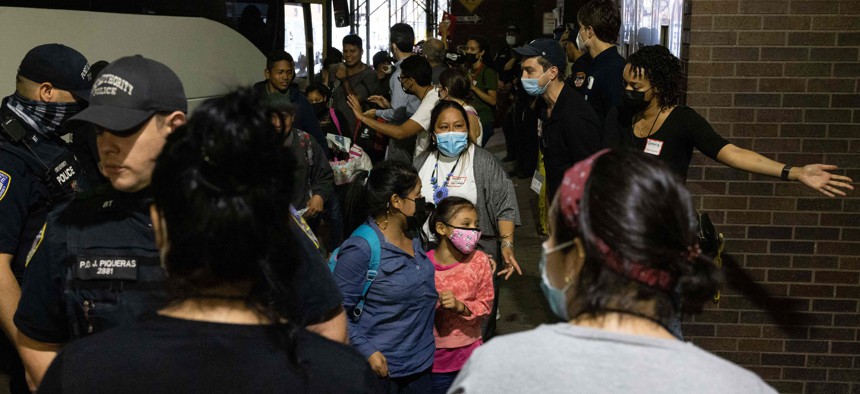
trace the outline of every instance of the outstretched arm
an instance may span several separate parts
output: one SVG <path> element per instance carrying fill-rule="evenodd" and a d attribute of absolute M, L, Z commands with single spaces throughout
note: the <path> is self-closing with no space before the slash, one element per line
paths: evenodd
<path fill-rule="evenodd" d="M 376 131 L 393 138 L 397 139 L 401 139 L 413 136 L 423 131 L 423 127 L 412 119 L 408 119 L 402 125 L 395 125 L 378 122 L 375 119 L 365 115 L 361 110 L 358 100 L 355 96 L 348 96 L 348 102 L 350 107 L 353 111 L 355 116 L 365 124 Z"/>
<path fill-rule="evenodd" d="M 788 180 L 801 182 L 808 187 L 829 197 L 846 196 L 845 190 L 855 190 L 850 183 L 854 181 L 848 177 L 834 174 L 827 172 L 838 169 L 836 165 L 809 164 L 801 167 L 792 167 L 788 175 Z M 752 151 L 729 144 L 722 148 L 717 155 L 717 160 L 731 167 L 758 174 L 776 177 L 780 177 L 785 165 L 770 159 Z"/>

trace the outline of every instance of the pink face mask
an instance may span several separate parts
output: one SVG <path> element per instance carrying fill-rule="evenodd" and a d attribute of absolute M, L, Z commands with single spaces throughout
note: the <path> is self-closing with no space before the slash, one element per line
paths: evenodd
<path fill-rule="evenodd" d="M 481 230 L 477 229 L 456 227 L 445 224 L 454 230 L 449 238 L 454 247 L 463 254 L 468 255 L 474 252 L 481 236 Z"/>

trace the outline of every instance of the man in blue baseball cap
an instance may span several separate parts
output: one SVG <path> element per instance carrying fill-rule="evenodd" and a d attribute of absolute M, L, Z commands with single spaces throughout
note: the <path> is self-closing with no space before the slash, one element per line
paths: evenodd
<path fill-rule="evenodd" d="M 566 56 L 558 41 L 542 37 L 513 50 L 524 58 L 521 64 L 522 72 L 521 83 L 528 94 L 542 98 L 536 101 L 535 109 L 542 124 L 540 138 L 546 172 L 547 197 L 551 200 L 561 181 L 565 171 L 575 163 L 590 156 L 601 148 L 602 141 L 601 124 L 590 105 L 570 86 L 564 83 L 564 72 L 566 65 Z"/>
<path fill-rule="evenodd" d="M 18 334 L 12 320 L 20 295 L 20 284 L 24 275 L 26 258 L 32 244 L 38 241 L 37 236 L 51 210 L 76 192 L 88 188 L 84 168 L 61 137 L 69 132 L 63 122 L 81 110 L 81 102 L 88 99 L 92 80 L 87 59 L 78 51 L 60 44 L 44 44 L 31 49 L 22 59 L 16 77 L 16 91 L 3 99 L 0 108 L 0 310 L 0 325 L 5 335 L 0 336 L 0 374 L 9 374 L 11 392 L 28 392 L 21 364 L 13 345 Z"/>

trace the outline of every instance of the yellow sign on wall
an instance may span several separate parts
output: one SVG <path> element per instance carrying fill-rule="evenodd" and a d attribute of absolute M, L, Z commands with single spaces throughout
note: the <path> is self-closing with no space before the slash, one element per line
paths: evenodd
<path fill-rule="evenodd" d="M 459 0 L 464 7 L 471 13 L 472 12 L 481 4 L 483 0 Z"/>

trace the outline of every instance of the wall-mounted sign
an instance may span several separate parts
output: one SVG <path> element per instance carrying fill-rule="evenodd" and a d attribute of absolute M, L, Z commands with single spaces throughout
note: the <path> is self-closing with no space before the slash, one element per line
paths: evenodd
<path fill-rule="evenodd" d="M 483 0 L 459 0 L 462 5 L 471 13 L 481 4 Z"/>
<path fill-rule="evenodd" d="M 454 15 L 455 18 L 458 23 L 474 24 L 478 24 L 482 21 L 482 17 L 478 15 L 473 14 L 471 15 Z"/>

